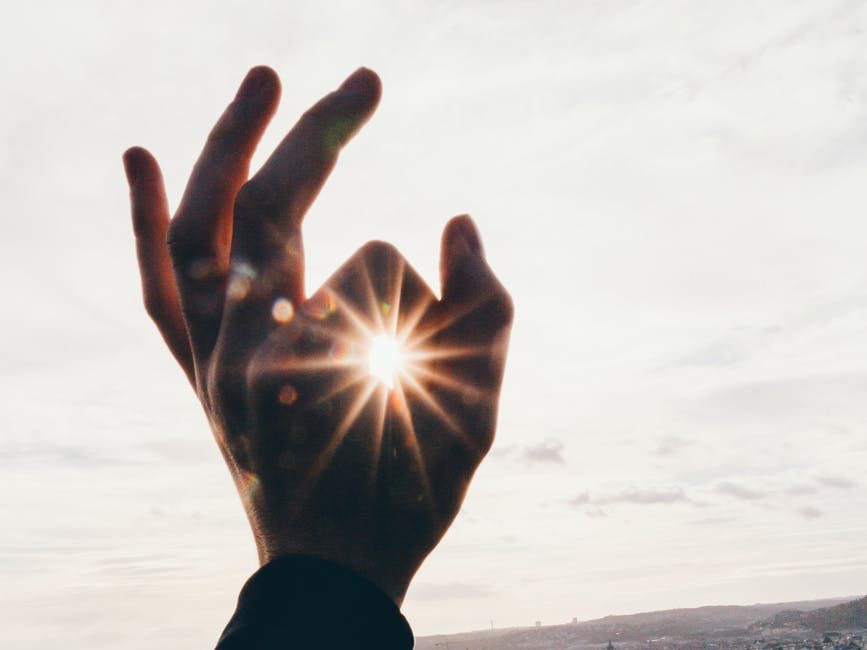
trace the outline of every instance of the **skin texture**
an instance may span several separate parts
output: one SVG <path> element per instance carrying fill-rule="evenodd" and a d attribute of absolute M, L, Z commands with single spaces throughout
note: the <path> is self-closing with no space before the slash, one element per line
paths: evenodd
<path fill-rule="evenodd" d="M 335 164 L 340 149 L 371 116 L 382 94 L 378 76 L 363 67 L 306 112 L 252 179 L 248 177 L 251 156 L 278 103 L 281 85 L 274 70 L 260 66 L 249 71 L 237 94 L 209 135 L 174 217 L 170 213 L 158 164 L 148 151 L 135 146 L 124 153 L 145 307 L 197 394 L 244 503 L 262 563 L 283 555 L 298 554 L 334 561 L 367 577 L 400 605 L 414 573 L 454 520 L 474 471 L 493 442 L 498 401 L 513 310 L 511 300 L 486 263 L 478 234 L 469 216 L 454 217 L 444 229 L 441 248 L 441 299 L 437 298 L 393 246 L 374 241 L 357 252 L 313 296 L 305 297 L 301 221 Z M 369 373 L 371 341 L 378 334 L 398 339 L 403 350 L 403 363 L 391 386 Z"/>

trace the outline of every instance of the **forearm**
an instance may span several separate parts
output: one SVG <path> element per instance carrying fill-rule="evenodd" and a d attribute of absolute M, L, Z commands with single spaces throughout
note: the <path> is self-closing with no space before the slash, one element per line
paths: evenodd
<path fill-rule="evenodd" d="M 332 563 L 305 557 L 283 557 L 264 565 L 246 583 L 239 597 L 238 606 L 217 645 L 217 650 L 329 650 L 343 647 L 366 648 L 381 650 L 410 650 L 414 645 L 410 627 L 392 600 L 370 582 L 350 571 Z"/>

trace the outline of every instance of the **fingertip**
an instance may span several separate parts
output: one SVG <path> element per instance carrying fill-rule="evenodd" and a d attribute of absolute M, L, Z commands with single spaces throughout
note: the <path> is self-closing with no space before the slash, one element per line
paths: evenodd
<path fill-rule="evenodd" d="M 251 76 L 260 77 L 269 79 L 273 82 L 279 84 L 279 77 L 274 69 L 269 66 L 262 64 L 252 67 L 248 72 L 248 77 Z"/>
<path fill-rule="evenodd" d="M 443 235 L 443 250 L 456 250 L 465 246 L 468 250 L 484 259 L 484 251 L 478 230 L 473 220 L 469 215 L 464 214 L 452 218 L 445 227 Z"/>
<path fill-rule="evenodd" d="M 122 156 L 122 160 L 127 180 L 129 185 L 134 185 L 138 177 L 139 166 L 138 162 L 146 152 L 142 147 L 134 146 L 127 149 Z"/>
<path fill-rule="evenodd" d="M 146 149 L 140 146 L 133 146 L 126 150 L 122 157 L 124 167 L 128 182 L 131 186 L 140 181 L 144 181 L 155 176 L 159 176 L 159 167 L 157 162 L 153 155 Z"/>
<path fill-rule="evenodd" d="M 377 73 L 366 67 L 362 66 L 353 72 L 341 85 L 339 89 L 342 93 L 345 93 L 374 104 L 378 103 L 382 93 L 382 83 L 380 78 Z"/>
<path fill-rule="evenodd" d="M 245 99 L 267 101 L 272 101 L 278 97 L 281 91 L 281 85 L 279 77 L 273 69 L 265 65 L 258 65 L 250 69 L 241 83 L 236 97 Z"/>
<path fill-rule="evenodd" d="M 372 90 L 379 94 L 382 92 L 382 81 L 379 75 L 373 70 L 365 66 L 361 66 L 353 73 L 364 79 L 364 83 Z"/>
<path fill-rule="evenodd" d="M 451 219 L 444 228 L 442 236 L 440 258 L 440 273 L 441 287 L 443 296 L 451 295 L 455 290 L 455 283 L 472 268 L 480 268 L 485 266 L 480 237 L 472 220 L 468 215 L 460 215 Z"/>
<path fill-rule="evenodd" d="M 137 145 L 129 148 L 124 152 L 123 156 L 125 163 L 127 159 L 133 161 L 140 161 L 153 160 L 153 155 L 148 150 L 143 147 Z"/>

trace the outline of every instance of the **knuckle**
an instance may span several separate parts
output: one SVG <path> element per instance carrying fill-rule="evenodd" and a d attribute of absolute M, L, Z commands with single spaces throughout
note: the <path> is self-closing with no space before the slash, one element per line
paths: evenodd
<path fill-rule="evenodd" d="M 179 216 L 171 221 L 168 227 L 166 237 L 166 241 L 170 254 L 174 258 L 180 256 L 188 252 L 191 247 L 191 229 L 188 225 L 188 219 Z"/>
<path fill-rule="evenodd" d="M 257 104 L 241 99 L 236 99 L 229 104 L 226 110 L 208 134 L 205 147 L 212 152 L 220 152 L 229 155 L 233 155 L 237 146 L 243 142 L 245 134 L 249 132 L 249 122 L 260 110 Z"/>
<path fill-rule="evenodd" d="M 305 130 L 309 130 L 313 132 L 319 132 L 324 131 L 328 123 L 328 115 L 329 113 L 327 103 L 328 97 L 327 97 L 311 107 L 304 112 L 299 121 Z"/>
<path fill-rule="evenodd" d="M 187 216 L 179 216 L 169 224 L 166 240 L 170 257 L 173 263 L 176 275 L 180 278 L 200 281 L 223 278 L 225 272 L 225 264 L 219 243 L 214 241 L 212 237 L 202 236 L 201 230 L 194 221 Z"/>
<path fill-rule="evenodd" d="M 299 131 L 307 142 L 308 146 L 305 153 L 308 158 L 324 162 L 332 159 L 349 137 L 353 129 L 354 122 L 342 113 L 335 104 L 338 97 L 328 96 L 303 114 L 299 124 Z"/>
<path fill-rule="evenodd" d="M 218 149 L 227 144 L 231 144 L 235 131 L 234 121 L 227 116 L 223 116 L 210 131 L 206 139 L 206 148 L 211 149 Z"/>
<path fill-rule="evenodd" d="M 241 187 L 236 196 L 235 203 L 235 210 L 236 218 L 243 218 L 246 213 L 268 210 L 273 208 L 275 195 L 271 185 L 261 180 L 253 178 L 244 183 Z"/>

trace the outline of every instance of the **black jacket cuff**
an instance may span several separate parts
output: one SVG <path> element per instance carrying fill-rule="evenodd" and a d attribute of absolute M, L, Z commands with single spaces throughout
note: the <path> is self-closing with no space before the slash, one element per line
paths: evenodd
<path fill-rule="evenodd" d="M 291 556 L 277 559 L 261 567 L 245 584 L 239 596 L 237 608 L 217 644 L 217 650 L 321 650 L 347 647 L 389 650 L 411 650 L 414 642 L 410 627 L 393 601 L 375 585 L 353 572 L 330 562 L 312 558 Z"/>

